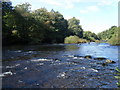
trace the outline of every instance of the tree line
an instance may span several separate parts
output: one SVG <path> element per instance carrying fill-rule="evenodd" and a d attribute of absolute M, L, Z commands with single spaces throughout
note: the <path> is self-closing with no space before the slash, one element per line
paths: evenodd
<path fill-rule="evenodd" d="M 112 27 L 107 30 L 106 30 L 102 32 L 98 33 L 98 37 L 102 40 L 104 40 L 109 43 L 113 45 L 120 45 L 120 37 L 119 39 L 120 32 L 120 27 L 114 26 L 112 26 Z"/>
<path fill-rule="evenodd" d="M 18 6 L 13 7 L 11 2 L 2 2 L 2 37 L 3 45 L 16 44 L 33 44 L 50 43 L 63 43 L 66 37 L 72 36 L 76 36 L 80 38 L 85 39 L 92 41 L 99 39 L 96 34 L 89 31 L 83 31 L 82 27 L 80 24 L 80 20 L 74 17 L 67 20 L 64 17 L 60 12 L 56 11 L 53 10 L 49 11 L 45 8 L 40 8 L 36 10 L 32 11 L 31 10 L 31 6 L 29 3 L 25 3 L 17 5 Z"/>

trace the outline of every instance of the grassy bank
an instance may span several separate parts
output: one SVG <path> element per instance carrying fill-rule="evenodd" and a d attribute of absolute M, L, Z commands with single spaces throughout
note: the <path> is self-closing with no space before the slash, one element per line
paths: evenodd
<path fill-rule="evenodd" d="M 64 41 L 65 45 L 66 44 L 78 43 L 82 43 L 93 42 L 100 42 L 100 41 L 93 38 L 88 40 L 87 39 L 79 38 L 78 36 L 74 35 L 75 36 L 70 36 L 65 38 Z"/>

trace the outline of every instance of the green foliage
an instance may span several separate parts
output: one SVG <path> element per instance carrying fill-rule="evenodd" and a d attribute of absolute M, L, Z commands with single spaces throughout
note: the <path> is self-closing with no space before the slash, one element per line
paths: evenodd
<path fill-rule="evenodd" d="M 74 17 L 68 20 L 68 27 L 70 34 L 71 35 L 75 35 L 81 38 L 83 37 L 83 30 L 81 26 L 79 25 L 80 23 L 80 21 Z"/>
<path fill-rule="evenodd" d="M 11 28 L 13 28 L 13 23 L 15 23 L 10 21 L 14 18 L 13 14 L 13 10 L 12 3 L 10 2 L 2 2 L 2 30 L 3 28 L 2 35 L 2 39 L 3 43 L 5 43 L 7 42 L 5 41 L 10 42 L 12 37 L 12 32 Z"/>
<path fill-rule="evenodd" d="M 120 37 L 119 39 L 120 31 L 120 27 L 119 27 L 115 30 L 117 30 L 113 35 L 108 41 L 108 43 L 112 44 L 113 45 L 120 45 Z"/>
<path fill-rule="evenodd" d="M 78 43 L 79 41 L 79 37 L 74 35 L 75 36 L 72 36 L 66 37 L 64 43 L 69 44 L 74 43 Z"/>
<path fill-rule="evenodd" d="M 118 79 L 118 81 L 117 85 L 120 86 L 120 68 L 119 70 L 116 66 L 116 71 L 119 73 L 115 73 L 118 75 L 113 77 L 117 78 L 115 79 Z"/>
<path fill-rule="evenodd" d="M 113 34 L 115 34 L 115 33 L 117 30 L 117 26 L 112 26 L 111 28 L 107 30 L 100 33 L 98 33 L 98 37 L 103 40 L 108 40 L 112 38 Z"/>
<path fill-rule="evenodd" d="M 85 39 L 79 38 L 78 43 L 84 43 L 89 42 L 89 41 Z"/>
<path fill-rule="evenodd" d="M 84 43 L 89 42 L 85 39 L 79 38 L 78 36 L 74 35 L 75 36 L 70 36 L 65 38 L 64 43 L 68 44 L 75 43 Z"/>
<path fill-rule="evenodd" d="M 94 33 L 93 33 L 90 31 L 84 31 L 83 34 L 83 38 L 88 40 L 94 42 L 97 40 L 99 40 L 98 36 Z"/>
<path fill-rule="evenodd" d="M 79 20 L 74 17 L 70 19 L 67 21 L 61 13 L 52 9 L 49 13 L 46 8 L 42 8 L 32 11 L 31 10 L 31 5 L 28 3 L 18 4 L 17 6 L 13 7 L 11 2 L 2 2 L 2 10 L 3 8 L 2 16 L 3 34 L 2 32 L 3 38 L 3 45 L 7 44 L 31 44 L 50 43 L 63 43 L 65 38 L 65 42 L 68 43 L 80 43 L 87 42 L 86 38 L 91 41 L 95 41 L 97 38 L 97 36 L 93 33 L 88 33 L 88 34 L 84 36 L 85 38 L 83 39 L 82 40 L 83 36 L 83 30 L 80 24 L 80 20 Z M 68 40 L 70 39 L 64 37 L 67 37 L 69 36 L 73 36 L 68 38 L 72 38 L 72 40 Z"/>
<path fill-rule="evenodd" d="M 114 26 L 113 26 L 108 30 L 104 31 L 98 34 L 99 38 L 102 38 L 100 39 L 105 40 L 109 43 L 113 45 L 120 45 L 120 40 L 119 36 L 120 32 L 120 27 Z"/>
<path fill-rule="evenodd" d="M 119 70 L 117 66 L 116 69 L 119 73 L 120 72 L 120 68 Z"/>

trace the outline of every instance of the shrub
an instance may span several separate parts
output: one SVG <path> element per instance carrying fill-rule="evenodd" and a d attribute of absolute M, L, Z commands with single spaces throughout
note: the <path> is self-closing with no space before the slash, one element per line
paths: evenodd
<path fill-rule="evenodd" d="M 96 40 L 94 41 L 99 43 L 100 41 L 101 40 Z"/>
<path fill-rule="evenodd" d="M 77 41 L 80 43 L 84 43 L 89 42 L 89 41 L 85 39 L 81 39 L 81 38 Z"/>
<path fill-rule="evenodd" d="M 109 43 L 113 45 L 120 45 L 120 37 L 119 39 L 118 34 L 114 35 L 110 40 L 109 38 L 108 43 Z"/>
<path fill-rule="evenodd" d="M 64 43 L 68 44 L 73 43 L 78 43 L 79 41 L 79 37 L 74 35 L 75 36 L 70 36 L 65 38 Z"/>
<path fill-rule="evenodd" d="M 70 36 L 65 38 L 64 41 L 64 43 L 68 44 L 75 43 L 84 43 L 89 42 L 85 39 L 79 38 L 78 36 L 74 35 L 75 36 Z"/>

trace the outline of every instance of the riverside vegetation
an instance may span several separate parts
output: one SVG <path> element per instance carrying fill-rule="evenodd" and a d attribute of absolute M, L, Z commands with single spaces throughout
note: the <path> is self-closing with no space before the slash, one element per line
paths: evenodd
<path fill-rule="evenodd" d="M 52 9 L 49 13 L 46 8 L 40 8 L 36 10 L 32 11 L 30 10 L 31 6 L 29 3 L 25 3 L 17 5 L 18 6 L 13 7 L 11 2 L 2 2 L 2 28 L 3 26 L 2 37 L 3 45 L 7 45 L 12 44 L 10 45 L 21 44 L 32 44 L 51 43 L 77 43 L 94 42 L 99 42 L 99 40 L 107 40 L 108 43 L 115 45 L 119 45 L 120 43 L 120 41 L 118 37 L 119 29 L 117 26 L 113 26 L 108 30 L 102 32 L 97 35 L 96 34 L 89 31 L 85 31 L 83 30 L 81 25 L 80 24 L 80 20 L 74 17 L 70 19 L 66 20 L 63 15 L 59 12 Z"/>

